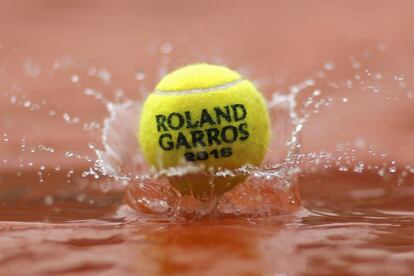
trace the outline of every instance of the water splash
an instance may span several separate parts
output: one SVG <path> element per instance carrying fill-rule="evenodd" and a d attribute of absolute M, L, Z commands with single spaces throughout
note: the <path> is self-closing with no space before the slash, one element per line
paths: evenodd
<path fill-rule="evenodd" d="M 407 74 L 391 73 L 393 82 L 403 95 L 388 97 L 385 81 L 390 75 L 370 68 L 365 64 L 376 54 L 365 50 L 360 54 L 350 55 L 345 65 L 341 62 L 327 61 L 308 78 L 286 89 L 267 94 L 269 111 L 272 118 L 272 128 L 275 133 L 282 134 L 273 139 L 265 164 L 261 167 L 244 166 L 236 170 L 228 170 L 213 172 L 211 177 L 248 175 L 248 180 L 220 198 L 212 198 L 202 201 L 186 196 L 182 196 L 169 185 L 168 176 L 174 174 L 184 174 L 190 171 L 191 167 L 178 171 L 172 169 L 160 172 L 153 171 L 145 164 L 136 141 L 137 126 L 142 101 L 127 98 L 122 88 L 113 88 L 113 99 L 109 99 L 102 91 L 107 90 L 115 84 L 111 72 L 106 69 L 87 64 L 72 57 L 64 57 L 57 60 L 52 64 L 52 68 L 41 67 L 35 64 L 31 58 L 22 64 L 27 76 L 34 77 L 68 75 L 65 79 L 71 83 L 87 97 L 91 98 L 102 104 L 109 115 L 102 122 L 95 120 L 84 122 L 81 117 L 56 105 L 50 105 L 48 101 L 31 99 L 19 83 L 13 82 L 9 90 L 2 95 L 11 104 L 31 112 L 46 111 L 49 117 L 61 117 L 63 123 L 81 128 L 86 132 L 101 133 L 101 141 L 91 141 L 88 146 L 96 153 L 96 158 L 81 154 L 69 149 L 64 151 L 63 155 L 65 159 L 75 158 L 84 160 L 93 165 L 80 175 L 85 178 L 102 179 L 110 177 L 109 185 L 105 184 L 105 189 L 127 189 L 127 201 L 134 210 L 146 215 L 160 214 L 170 216 L 185 214 L 214 214 L 262 215 L 278 213 L 296 208 L 300 203 L 296 185 L 298 177 L 323 169 L 362 174 L 368 171 L 374 171 L 384 179 L 397 174 L 399 185 L 403 185 L 414 172 L 414 168 L 410 165 L 400 166 L 389 158 L 386 151 L 372 145 L 364 139 L 356 138 L 354 142 L 338 143 L 335 152 L 303 152 L 302 133 L 309 120 L 315 115 L 335 104 L 353 104 L 353 98 L 347 91 L 359 89 L 362 93 L 373 93 L 381 97 L 397 100 L 405 95 L 406 99 L 412 99 L 412 91 L 407 88 Z M 57 154 L 56 150 L 53 146 L 44 144 L 32 145 L 23 136 L 19 143 L 19 152 Z M 162 43 L 154 48 L 161 54 L 161 58 L 158 75 L 162 76 L 168 72 L 170 56 L 174 48 L 171 43 Z M 39 182 L 43 182 L 46 166 L 42 164 L 36 165 L 26 157 L 19 159 L 20 176 L 24 168 L 39 166 Z M 142 68 L 130 75 L 145 89 L 144 83 L 150 75 Z M 352 75 L 335 78 L 331 74 L 350 65 Z M 96 78 L 103 86 L 85 86 L 87 78 Z M 69 183 L 76 171 L 70 168 L 65 172 Z M 9 144 L 10 135 L 6 131 L 2 135 L 2 143 Z M 367 162 L 363 157 L 369 155 L 377 160 L 373 163 Z M 386 46 L 378 46 L 378 52 L 386 51 Z M 58 173 L 62 168 L 58 165 L 53 168 Z M 2 159 L 4 164 L 8 163 L 8 159 Z M 331 95 L 333 90 L 338 95 Z"/>

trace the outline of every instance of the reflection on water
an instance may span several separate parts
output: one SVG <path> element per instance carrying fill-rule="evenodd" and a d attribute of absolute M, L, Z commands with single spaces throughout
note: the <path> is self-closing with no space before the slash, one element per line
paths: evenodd
<path fill-rule="evenodd" d="M 292 214 L 264 217 L 237 217 L 205 218 L 191 221 L 167 218 L 146 218 L 130 220 L 111 219 L 111 199 L 100 198 L 102 202 L 108 199 L 107 206 L 98 207 L 94 205 L 86 207 L 91 216 L 84 215 L 85 207 L 73 202 L 57 202 L 53 207 L 42 204 L 26 210 L 13 209 L 1 217 L 2 221 L 0 240 L 0 262 L 4 271 L 17 274 L 29 265 L 31 273 L 52 274 L 81 272 L 85 273 L 130 274 L 142 273 L 151 274 L 186 273 L 190 274 L 203 273 L 255 274 L 259 272 L 284 275 L 299 274 L 311 275 L 328 273 L 382 275 L 409 274 L 414 268 L 414 242 L 412 235 L 414 228 L 413 217 L 407 214 L 374 214 L 368 209 L 357 208 L 359 213 L 336 213 L 320 203 L 316 206 L 306 205 L 310 210 L 302 209 Z M 51 208 L 62 208 L 58 216 L 51 216 L 51 222 L 24 222 L 42 214 L 48 216 Z M 354 202 L 344 196 L 343 201 L 335 200 L 339 205 L 353 206 Z M 370 202 L 384 208 L 383 196 Z M 311 186 L 308 190 L 317 189 L 311 181 L 305 180 L 302 184 Z M 22 222 L 10 220 L 13 216 Z M 122 203 L 119 197 L 115 205 Z M 105 221 L 98 217 L 109 217 Z"/>

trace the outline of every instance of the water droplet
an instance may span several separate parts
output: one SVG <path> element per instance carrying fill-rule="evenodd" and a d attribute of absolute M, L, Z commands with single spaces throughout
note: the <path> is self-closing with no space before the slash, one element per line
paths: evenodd
<path fill-rule="evenodd" d="M 379 176 L 383 177 L 385 174 L 385 169 L 383 168 L 381 169 L 377 171 L 379 172 L 377 172 Z"/>
<path fill-rule="evenodd" d="M 375 79 L 379 80 L 383 79 L 383 75 L 380 73 L 376 73 L 375 75 Z"/>
<path fill-rule="evenodd" d="M 15 104 L 17 101 L 17 97 L 15 96 L 11 96 L 10 98 L 10 102 L 11 104 Z"/>
<path fill-rule="evenodd" d="M 44 199 L 44 204 L 47 205 L 52 205 L 54 202 L 54 198 L 51 196 L 45 196 Z"/>
<path fill-rule="evenodd" d="M 314 86 L 315 84 L 315 80 L 312 79 L 308 79 L 305 81 L 305 85 L 308 86 Z"/>
<path fill-rule="evenodd" d="M 38 77 L 40 75 L 41 71 L 40 67 L 33 62 L 32 60 L 27 60 L 23 65 L 26 75 L 30 77 Z"/>
<path fill-rule="evenodd" d="M 80 120 L 80 118 L 76 117 L 71 118 L 71 116 L 67 113 L 65 113 L 62 115 L 65 122 L 69 124 L 74 124 L 79 122 Z"/>
<path fill-rule="evenodd" d="M 328 62 L 324 64 L 324 69 L 327 70 L 333 70 L 335 66 L 334 65 L 332 62 Z"/>
<path fill-rule="evenodd" d="M 101 93 L 95 90 L 90 88 L 87 88 L 84 90 L 84 94 L 88 96 L 92 96 L 96 99 L 102 99 L 103 97 Z"/>
<path fill-rule="evenodd" d="M 349 168 L 345 166 L 341 165 L 339 168 L 339 171 L 346 172 L 350 169 Z"/>
<path fill-rule="evenodd" d="M 101 126 L 99 122 L 93 121 L 89 123 L 84 123 L 83 125 L 83 129 L 86 130 L 99 129 Z"/>
<path fill-rule="evenodd" d="M 318 90 L 314 90 L 312 94 L 312 95 L 316 97 L 316 96 L 320 96 L 321 94 L 321 90 L 317 89 Z"/>
<path fill-rule="evenodd" d="M 329 82 L 328 85 L 329 86 L 334 88 L 337 89 L 339 88 L 339 85 L 337 83 L 333 82 Z"/>
<path fill-rule="evenodd" d="M 90 76 L 94 76 L 96 74 L 97 70 L 95 67 L 89 67 L 87 70 L 87 74 Z"/>
<path fill-rule="evenodd" d="M 139 71 L 134 75 L 136 76 L 134 76 L 136 80 L 141 81 L 145 79 L 146 77 L 145 72 L 143 71 Z"/>
<path fill-rule="evenodd" d="M 25 151 L 26 147 L 26 140 L 27 139 L 23 138 L 21 140 L 20 148 L 21 146 L 21 151 Z"/>
<path fill-rule="evenodd" d="M 393 166 L 389 167 L 388 171 L 389 169 L 389 172 L 394 173 L 397 171 L 397 167 L 396 166 Z"/>
<path fill-rule="evenodd" d="M 357 69 L 361 68 L 361 64 L 359 62 L 355 61 L 352 63 L 352 67 L 355 69 Z"/>
<path fill-rule="evenodd" d="M 378 93 L 379 91 L 379 90 L 376 86 L 372 85 L 368 85 L 367 88 L 371 91 L 375 93 Z"/>
<path fill-rule="evenodd" d="M 360 162 L 358 162 L 354 167 L 353 171 L 359 173 L 361 173 L 363 171 L 364 167 L 364 163 Z"/>
<path fill-rule="evenodd" d="M 337 151 L 341 151 L 345 149 L 345 145 L 341 143 L 340 143 L 336 145 L 336 149 Z"/>
<path fill-rule="evenodd" d="M 51 152 L 52 153 L 54 152 L 54 148 L 52 147 L 48 147 L 42 144 L 40 144 L 39 146 L 38 144 L 38 149 L 41 151 Z"/>
<path fill-rule="evenodd" d="M 79 202 L 83 202 L 87 197 L 86 194 L 82 194 L 84 193 L 80 194 L 76 196 L 76 200 Z"/>
<path fill-rule="evenodd" d="M 366 142 L 365 140 L 361 138 L 357 138 L 357 140 L 356 138 L 354 144 L 357 148 L 362 149 L 366 147 Z"/>
<path fill-rule="evenodd" d="M 370 70 L 366 69 L 365 72 L 365 73 L 367 77 L 371 77 L 372 76 L 372 72 L 371 74 Z"/>
<path fill-rule="evenodd" d="M 403 81 L 405 78 L 403 74 L 398 74 L 400 75 L 396 75 L 394 76 L 394 80 L 399 81 Z"/>
<path fill-rule="evenodd" d="M 79 77 L 78 75 L 73 75 L 71 78 L 71 82 L 76 83 L 78 82 L 80 78 Z"/>
<path fill-rule="evenodd" d="M 168 43 L 163 43 L 165 44 L 162 44 L 160 48 L 161 52 L 161 53 L 166 54 L 167 54 L 171 53 L 173 48 L 172 44 Z"/>
<path fill-rule="evenodd" d="M 104 69 L 101 69 L 97 71 L 97 77 L 101 79 L 103 82 L 107 83 L 107 84 L 111 82 L 111 73 Z"/>
<path fill-rule="evenodd" d="M 28 107 L 30 107 L 31 103 L 30 101 L 26 100 L 25 102 L 24 100 L 23 106 L 27 108 Z"/>

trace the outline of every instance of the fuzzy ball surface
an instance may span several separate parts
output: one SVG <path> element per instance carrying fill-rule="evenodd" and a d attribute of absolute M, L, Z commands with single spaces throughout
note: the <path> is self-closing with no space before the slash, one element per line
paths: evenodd
<path fill-rule="evenodd" d="M 193 194 L 197 195 L 208 193 L 223 194 L 245 178 L 228 176 L 215 179 L 204 180 L 199 177 L 179 177 L 186 167 L 196 168 L 196 172 L 216 172 L 222 170 L 235 170 L 246 164 L 259 166 L 263 160 L 267 151 L 270 137 L 270 123 L 266 103 L 262 95 L 250 81 L 245 79 L 238 73 L 226 67 L 202 63 L 185 66 L 168 74 L 157 85 L 154 92 L 149 95 L 142 108 L 137 137 L 145 160 L 156 170 L 170 170 L 178 172 L 171 182 L 182 194 Z"/>

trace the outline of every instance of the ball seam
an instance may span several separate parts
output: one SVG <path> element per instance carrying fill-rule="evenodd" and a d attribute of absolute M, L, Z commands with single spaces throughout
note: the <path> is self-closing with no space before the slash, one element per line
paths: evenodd
<path fill-rule="evenodd" d="M 160 90 L 158 89 L 153 92 L 153 94 L 160 95 L 185 95 L 199 93 L 206 93 L 214 91 L 225 90 L 232 87 L 237 85 L 246 79 L 242 78 L 241 78 L 234 81 L 214 86 L 205 88 L 197 88 L 185 90 Z"/>

